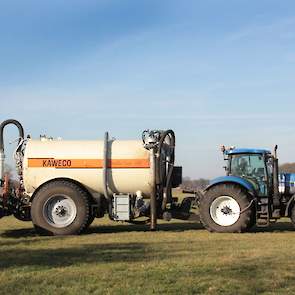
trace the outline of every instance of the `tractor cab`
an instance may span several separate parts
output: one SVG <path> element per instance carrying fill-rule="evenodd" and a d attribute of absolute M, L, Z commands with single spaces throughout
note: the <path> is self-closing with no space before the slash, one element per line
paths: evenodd
<path fill-rule="evenodd" d="M 227 175 L 212 180 L 206 189 L 200 205 L 200 217 L 202 222 L 205 227 L 212 231 L 221 232 L 237 232 L 246 231 L 255 225 L 262 227 L 268 226 L 272 222 L 284 216 L 291 216 L 294 198 L 289 195 L 280 193 L 279 184 L 281 177 L 278 172 L 277 146 L 275 146 L 273 155 L 269 150 L 261 149 L 251 149 L 231 148 L 227 149 L 222 145 L 222 150 L 224 158 L 227 162 L 226 169 Z M 294 210 L 294 223 L 295 221 L 295 208 Z"/>
<path fill-rule="evenodd" d="M 272 194 L 273 180 L 273 163 L 271 153 L 269 150 L 257 149 L 239 149 L 233 148 L 228 150 L 224 150 L 225 160 L 227 160 L 228 164 L 226 168 L 227 174 L 229 176 L 233 176 L 241 178 L 251 183 L 251 184 L 255 189 L 256 193 L 260 196 L 267 196 Z"/>

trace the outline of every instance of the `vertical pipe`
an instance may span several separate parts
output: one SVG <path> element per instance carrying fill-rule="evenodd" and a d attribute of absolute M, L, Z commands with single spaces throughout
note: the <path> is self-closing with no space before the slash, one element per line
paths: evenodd
<path fill-rule="evenodd" d="M 4 150 L 0 150 L 0 185 L 1 187 L 4 181 L 4 171 L 5 161 L 5 157 Z"/>
<path fill-rule="evenodd" d="M 273 203 L 274 207 L 278 208 L 280 205 L 280 201 L 279 184 L 279 167 L 277 155 L 277 145 L 275 148 L 273 160 Z"/>
<path fill-rule="evenodd" d="M 108 143 L 109 137 L 108 132 L 105 132 L 104 141 L 104 147 L 103 164 L 103 187 L 104 195 L 107 200 L 109 200 L 108 189 L 108 177 L 107 173 L 108 163 Z"/>
<path fill-rule="evenodd" d="M 151 231 L 155 231 L 157 227 L 157 213 L 156 194 L 156 171 L 155 148 L 152 148 L 150 151 L 150 157 L 152 176 L 152 180 L 150 202 L 150 219 L 151 217 L 150 229 Z"/>

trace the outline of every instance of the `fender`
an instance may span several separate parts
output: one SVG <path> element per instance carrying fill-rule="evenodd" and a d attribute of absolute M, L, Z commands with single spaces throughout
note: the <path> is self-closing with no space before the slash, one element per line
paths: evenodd
<path fill-rule="evenodd" d="M 211 180 L 209 186 L 206 187 L 205 191 L 207 191 L 212 187 L 216 185 L 227 183 L 230 183 L 237 184 L 243 187 L 248 191 L 254 195 L 256 194 L 254 186 L 251 183 L 244 179 L 236 176 L 224 176 L 213 179 L 212 182 Z"/>

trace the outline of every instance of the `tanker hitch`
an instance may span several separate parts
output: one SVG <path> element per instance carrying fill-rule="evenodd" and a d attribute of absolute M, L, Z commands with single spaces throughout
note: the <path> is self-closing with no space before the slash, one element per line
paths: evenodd
<path fill-rule="evenodd" d="M 175 135 L 173 130 L 145 130 L 142 135 L 142 140 L 117 140 L 113 138 L 106 132 L 103 140 L 83 141 L 72 141 L 48 139 L 42 137 L 38 140 L 28 138 L 24 140 L 24 131 L 22 126 L 17 120 L 6 120 L 0 126 L 0 218 L 5 216 L 12 215 L 21 220 L 25 221 L 32 220 L 37 231 L 46 232 L 56 235 L 78 234 L 83 232 L 94 220 L 108 214 L 110 219 L 115 221 L 140 222 L 149 223 L 151 230 L 157 230 L 157 219 L 163 219 L 168 221 L 174 218 L 186 220 L 197 220 L 196 215 L 191 212 L 198 204 L 197 194 L 193 192 L 180 203 L 172 194 L 172 189 L 178 187 L 182 181 L 182 167 L 175 167 Z M 4 175 L 5 155 L 3 135 L 4 128 L 10 124 L 15 125 L 19 132 L 18 142 L 14 155 L 18 176 L 18 182 Z"/>
<path fill-rule="evenodd" d="M 0 190 L 0 218 L 7 216 L 14 215 L 18 219 L 22 221 L 31 221 L 30 210 L 30 205 L 29 198 L 24 195 L 21 188 L 19 184 L 11 179 L 10 180 L 9 174 L 5 174 L 3 184 L 3 186 Z"/>
<path fill-rule="evenodd" d="M 23 174 L 22 176 L 23 168 L 23 150 L 25 146 L 24 135 L 24 130 L 20 122 L 16 120 L 10 119 L 1 123 L 0 128 L 0 218 L 11 215 L 13 214 L 16 218 L 23 221 L 27 221 L 31 220 L 30 215 L 30 209 L 29 198 L 24 194 L 23 181 Z M 16 165 L 16 169 L 19 176 L 19 181 L 15 182 L 10 178 L 9 174 L 4 172 L 5 162 L 4 135 L 4 128 L 8 125 L 14 125 L 18 128 L 19 134 L 17 141 L 17 145 L 16 149 L 14 153 L 14 158 Z"/>

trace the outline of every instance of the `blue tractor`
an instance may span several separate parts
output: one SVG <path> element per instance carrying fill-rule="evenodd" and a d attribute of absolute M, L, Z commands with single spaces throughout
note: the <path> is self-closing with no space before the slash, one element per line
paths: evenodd
<path fill-rule="evenodd" d="M 206 189 L 203 195 L 199 201 L 200 219 L 207 230 L 214 232 L 243 232 L 249 230 L 252 226 L 265 227 L 282 217 L 290 217 L 294 225 L 295 223 L 295 174 L 279 173 L 277 153 L 277 146 L 275 147 L 273 155 L 269 150 L 259 149 L 244 149 L 232 148 L 226 149 L 223 145 L 222 150 L 227 163 L 226 168 L 226 176 L 221 177 L 214 179 Z"/>

